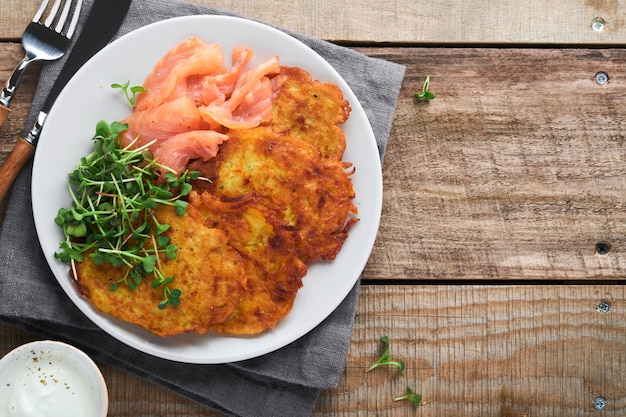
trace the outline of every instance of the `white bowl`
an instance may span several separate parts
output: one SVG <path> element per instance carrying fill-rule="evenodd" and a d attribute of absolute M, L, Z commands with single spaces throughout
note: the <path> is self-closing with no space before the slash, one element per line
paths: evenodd
<path fill-rule="evenodd" d="M 105 381 L 98 367 L 85 353 L 70 345 L 61 342 L 45 340 L 27 343 L 10 352 L 0 360 L 0 415 L 23 417 L 42 415 L 53 417 L 61 416 L 106 417 L 108 409 L 108 395 Z"/>

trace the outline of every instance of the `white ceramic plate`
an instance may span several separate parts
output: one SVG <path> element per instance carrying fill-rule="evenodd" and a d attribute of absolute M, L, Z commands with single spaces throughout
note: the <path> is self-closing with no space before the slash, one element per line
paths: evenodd
<path fill-rule="evenodd" d="M 382 177 L 380 161 L 374 136 L 364 111 L 348 85 L 324 59 L 296 39 L 268 26 L 242 19 L 219 16 L 190 16 L 163 21 L 141 28 L 113 42 L 97 54 L 78 71 L 59 96 L 47 119 L 34 159 L 32 187 L 34 217 L 37 231 L 44 254 L 58 282 L 78 308 L 103 330 L 124 343 L 146 353 L 170 360 L 191 363 L 223 363 L 253 358 L 280 348 L 304 335 L 320 323 L 340 304 L 358 279 L 368 259 L 377 234 L 382 204 Z M 350 236 L 334 262 L 312 265 L 297 296 L 291 313 L 272 330 L 253 337 L 231 337 L 212 334 L 202 335 L 190 334 L 164 338 L 157 337 L 137 326 L 126 323 L 95 310 L 88 300 L 81 296 L 69 276 L 68 267 L 53 257 L 62 239 L 62 232 L 53 221 L 60 207 L 69 207 L 71 202 L 67 187 L 67 176 L 77 165 L 81 157 L 91 152 L 96 123 L 102 119 L 110 122 L 124 118 L 131 110 L 120 91 L 110 88 L 110 84 L 130 81 L 132 85 L 140 85 L 159 59 L 172 47 L 191 36 L 198 36 L 209 42 L 221 42 L 228 63 L 229 53 L 236 44 L 250 45 L 255 54 L 251 66 L 278 54 L 282 65 L 303 67 L 320 81 L 336 83 L 343 91 L 352 108 L 351 116 L 343 127 L 347 138 L 347 147 L 344 159 L 354 163 L 357 172 L 352 177 L 356 193 L 355 203 L 359 211 L 360 222 L 350 231 Z"/>

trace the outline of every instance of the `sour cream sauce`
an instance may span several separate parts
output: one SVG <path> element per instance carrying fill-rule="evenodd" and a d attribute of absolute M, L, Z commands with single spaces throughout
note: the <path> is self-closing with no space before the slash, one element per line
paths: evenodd
<path fill-rule="evenodd" d="M 86 374 L 77 359 L 72 357 L 65 352 L 56 350 L 34 348 L 23 350 L 20 354 L 5 358 L 8 362 L 4 368 L 0 370 L 0 417 L 65 417 L 70 416 L 93 417 L 101 417 L 102 401 L 95 381 Z"/>

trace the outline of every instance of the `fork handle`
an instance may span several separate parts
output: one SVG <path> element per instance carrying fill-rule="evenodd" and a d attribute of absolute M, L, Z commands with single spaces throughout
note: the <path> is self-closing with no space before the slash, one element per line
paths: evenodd
<path fill-rule="evenodd" d="M 10 104 L 20 83 L 26 69 L 30 63 L 34 62 L 34 59 L 26 55 L 18 64 L 15 68 L 11 76 L 7 81 L 4 87 L 0 93 L 0 127 L 4 122 L 10 112 Z"/>
<path fill-rule="evenodd" d="M 19 138 L 13 150 L 3 165 L 0 169 L 0 201 L 2 201 L 17 175 L 21 170 L 25 164 L 33 155 L 35 151 L 35 147 L 31 144 L 22 138 Z"/>

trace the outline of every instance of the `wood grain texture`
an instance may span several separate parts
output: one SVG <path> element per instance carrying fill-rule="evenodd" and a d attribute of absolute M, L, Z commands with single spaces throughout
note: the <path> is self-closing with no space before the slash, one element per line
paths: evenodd
<path fill-rule="evenodd" d="M 608 403 L 603 415 L 620 416 L 626 413 L 626 300 L 623 286 L 407 286 L 366 286 L 362 290 L 345 373 L 337 389 L 324 393 L 318 406 L 319 416 L 530 416 L 537 417 L 598 415 L 592 403 L 596 397 L 603 397 Z M 378 369 L 366 374 L 363 370 L 380 355 L 381 343 L 377 340 L 382 334 L 390 337 L 392 358 L 405 361 L 405 376 L 400 376 L 395 368 Z M 407 385 L 423 395 L 421 406 L 416 412 L 408 403 L 392 402 L 393 397 L 404 394 Z M 612 309 L 607 313 L 598 313 L 597 306 L 600 301 L 609 301 Z"/>
<path fill-rule="evenodd" d="M 314 0 L 284 0 L 273 2 L 269 7 L 267 1 L 255 0 L 242 1 L 228 0 L 189 0 L 189 2 L 224 9 L 295 31 L 323 39 L 345 41 L 452 43 L 507 43 L 618 44 L 626 42 L 626 4 L 616 0 L 563 0 L 557 4 L 543 0 L 518 1 L 514 0 L 491 1 L 475 0 L 443 0 L 439 1 L 415 0 L 380 1 L 364 0 L 325 2 Z M 41 0 L 0 0 L 0 39 L 19 39 L 24 28 L 14 22 L 29 22 Z M 592 29 L 594 18 L 603 18 L 605 30 L 598 32 Z"/>
<path fill-rule="evenodd" d="M 405 64 L 407 71 L 400 95 L 383 169 L 384 185 L 383 211 L 379 236 L 365 274 L 367 278 L 440 280 L 445 279 L 544 279 L 567 280 L 622 279 L 626 274 L 626 263 L 623 253 L 626 242 L 626 215 L 624 199 L 626 184 L 626 126 L 624 119 L 626 53 L 621 49 L 573 49 L 372 48 L 359 50 L 367 54 Z M 431 75 L 431 90 L 438 97 L 430 103 L 416 102 L 412 93 L 419 91 L 427 74 Z M 597 71 L 605 71 L 610 77 L 607 85 L 599 85 L 593 80 Z M 595 252 L 596 243 L 610 244 L 610 252 L 604 256 Z"/>
<path fill-rule="evenodd" d="M 594 398 L 601 397 L 608 402 L 602 416 L 617 417 L 626 414 L 626 292 L 624 286 L 559 285 L 515 286 L 430 285 L 426 286 L 363 285 L 345 371 L 336 389 L 324 391 L 314 413 L 315 417 L 391 416 L 454 417 L 490 416 L 547 417 L 558 416 L 579 417 L 600 415 L 593 407 Z M 166 415 L 171 417 L 214 416 L 219 415 L 171 392 L 122 371 L 100 364 L 108 384 L 111 403 L 109 416 Z M 400 376 L 395 368 L 378 368 L 366 374 L 365 369 L 381 354 L 380 335 L 390 336 L 392 358 L 406 363 L 405 376 Z M 0 354 L 37 337 L 0 323 Z M 424 396 L 421 405 L 416 411 L 406 402 L 393 402 L 394 397 L 403 394 L 408 385 Z M 610 302 L 610 310 L 606 313 L 598 312 L 598 303 Z"/>

